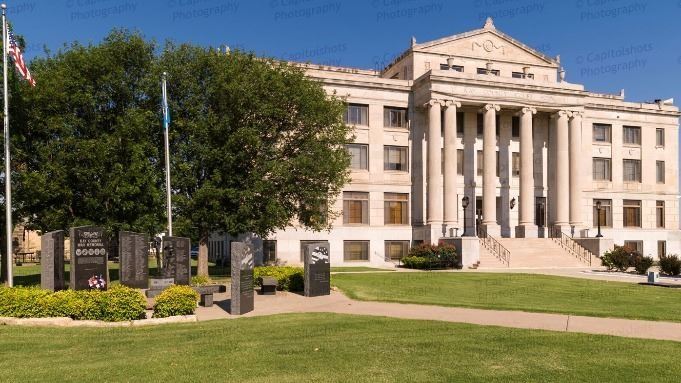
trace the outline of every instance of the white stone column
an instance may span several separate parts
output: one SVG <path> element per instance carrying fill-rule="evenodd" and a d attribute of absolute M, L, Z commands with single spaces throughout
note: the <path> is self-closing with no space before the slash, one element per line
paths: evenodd
<path fill-rule="evenodd" d="M 444 222 L 448 229 L 457 223 L 457 187 L 456 183 L 457 177 L 457 157 L 456 153 L 457 127 L 457 109 L 462 105 L 454 101 L 447 101 L 446 104 L 444 124 L 444 167 L 443 171 L 444 185 Z"/>
<path fill-rule="evenodd" d="M 570 188 L 569 186 L 570 198 L 569 217 L 570 225 L 575 226 L 576 232 L 582 227 L 581 195 L 581 184 L 580 180 L 583 175 L 580 174 L 581 169 L 582 141 L 582 112 L 571 112 L 572 117 L 569 122 L 569 161 L 570 165 L 569 176 Z"/>
<path fill-rule="evenodd" d="M 493 236 L 499 236 L 500 229 L 496 219 L 496 194 L 497 186 L 496 163 L 496 113 L 500 110 L 500 106 L 495 104 L 488 104 L 483 107 L 484 118 L 483 135 L 483 213 L 482 224 L 487 233 Z"/>
<path fill-rule="evenodd" d="M 558 111 L 554 117 L 556 121 L 556 161 L 555 166 L 556 184 L 555 197 L 555 208 L 556 215 L 554 221 L 554 225 L 559 227 L 564 231 L 569 230 L 569 206 L 570 202 L 569 193 L 569 167 L 569 130 L 568 121 L 570 113 L 566 111 Z"/>
<path fill-rule="evenodd" d="M 516 237 L 523 238 L 528 238 L 537 237 L 537 227 L 534 223 L 534 210 L 535 200 L 534 196 L 533 141 L 533 117 L 537 112 L 535 108 L 525 107 L 519 112 L 520 122 L 520 184 L 519 207 L 519 221 L 516 230 Z"/>
<path fill-rule="evenodd" d="M 427 180 L 428 208 L 427 221 L 430 225 L 443 223 L 443 189 L 441 171 L 441 112 L 442 102 L 439 100 L 432 100 L 425 105 L 429 107 L 428 116 L 428 143 L 427 147 L 428 151 Z"/>

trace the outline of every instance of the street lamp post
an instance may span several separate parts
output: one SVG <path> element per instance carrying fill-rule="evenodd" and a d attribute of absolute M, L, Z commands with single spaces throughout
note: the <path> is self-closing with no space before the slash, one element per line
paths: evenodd
<path fill-rule="evenodd" d="M 596 238 L 600 238 L 603 237 L 601 231 L 601 210 L 602 208 L 601 201 L 597 201 L 596 203 L 597 215 L 597 233 Z"/>
<path fill-rule="evenodd" d="M 464 222 L 462 237 L 466 237 L 470 235 L 466 234 L 468 233 L 467 228 L 467 222 L 466 215 L 467 209 L 469 205 L 469 197 L 465 195 L 462 199 L 463 214 Z"/>

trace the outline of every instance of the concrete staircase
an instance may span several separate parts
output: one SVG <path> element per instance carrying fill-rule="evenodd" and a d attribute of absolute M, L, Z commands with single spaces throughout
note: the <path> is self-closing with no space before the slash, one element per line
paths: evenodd
<path fill-rule="evenodd" d="M 553 240 L 549 238 L 496 238 L 510 253 L 510 264 L 508 267 L 481 245 L 479 269 L 496 269 L 517 268 L 540 269 L 565 268 L 583 268 L 589 266 L 583 263 Z"/>

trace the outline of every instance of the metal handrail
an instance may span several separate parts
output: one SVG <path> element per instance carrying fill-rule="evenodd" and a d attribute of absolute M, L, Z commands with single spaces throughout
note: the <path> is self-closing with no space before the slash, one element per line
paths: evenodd
<path fill-rule="evenodd" d="M 590 266 L 592 265 L 593 254 L 588 250 L 582 246 L 571 237 L 563 232 L 560 227 L 554 226 L 549 226 L 549 237 L 569 252 L 579 260 L 586 263 Z"/>
<path fill-rule="evenodd" d="M 493 236 L 489 235 L 485 229 L 479 226 L 478 226 L 477 230 L 477 234 L 479 239 L 480 244 L 486 248 L 489 251 L 498 259 L 508 267 L 510 267 L 510 251 L 503 246 L 500 242 L 496 240 Z"/>

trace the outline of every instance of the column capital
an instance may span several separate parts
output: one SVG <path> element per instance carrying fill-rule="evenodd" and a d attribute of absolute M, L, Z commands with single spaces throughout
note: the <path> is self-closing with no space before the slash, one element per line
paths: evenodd
<path fill-rule="evenodd" d="M 482 112 L 490 111 L 491 110 L 495 110 L 496 112 L 500 111 L 500 105 L 496 104 L 485 104 L 481 109 Z"/>
<path fill-rule="evenodd" d="M 442 107 L 446 103 L 442 100 L 436 99 L 431 99 L 431 100 L 427 102 L 422 106 L 425 108 L 429 108 L 433 106 L 438 105 Z"/>
<path fill-rule="evenodd" d="M 523 107 L 521 110 L 516 113 L 517 116 L 521 116 L 529 113 L 533 115 L 537 113 L 537 109 L 533 107 Z"/>
<path fill-rule="evenodd" d="M 444 102 L 444 106 L 447 107 L 453 106 L 454 107 L 459 108 L 461 107 L 461 103 L 455 100 L 445 100 Z"/>
<path fill-rule="evenodd" d="M 572 113 L 570 111 L 566 110 L 559 110 L 554 113 L 551 114 L 551 118 L 554 119 L 556 119 L 564 117 L 571 117 Z"/>
<path fill-rule="evenodd" d="M 584 116 L 584 112 L 582 111 L 570 111 L 569 114 L 570 112 L 569 116 L 573 118 L 582 118 Z"/>

